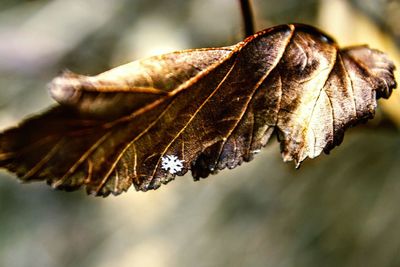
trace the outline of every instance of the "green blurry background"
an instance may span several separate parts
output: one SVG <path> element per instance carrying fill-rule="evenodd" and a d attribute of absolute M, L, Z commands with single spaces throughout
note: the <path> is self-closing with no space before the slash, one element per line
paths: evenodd
<path fill-rule="evenodd" d="M 12 174 L 0 171 L 0 266 L 61 267 L 96 266 L 272 266 L 276 267 L 297 266 L 400 266 L 400 102 L 398 93 L 388 101 L 382 101 L 375 120 L 366 125 L 348 131 L 343 144 L 329 155 L 306 161 L 299 170 L 282 162 L 276 140 L 268 146 L 251 162 L 231 171 L 226 170 L 195 184 L 189 174 L 155 191 L 145 193 L 132 190 L 117 197 L 95 198 L 81 191 L 70 193 L 54 191 L 43 183 L 21 185 Z M 47 94 L 46 84 L 64 68 L 83 74 L 95 74 L 136 59 L 168 51 L 188 48 L 230 45 L 242 39 L 242 27 L 238 2 L 234 0 L 115 0 L 0 0 L 0 128 L 5 129 L 29 114 L 43 110 L 53 102 Z M 302 22 L 319 26 L 346 45 L 368 43 L 387 52 L 393 59 L 399 60 L 400 28 L 400 2 L 379 0 L 356 1 L 332 0 L 275 1 L 254 0 L 258 29 L 289 22 Z"/>

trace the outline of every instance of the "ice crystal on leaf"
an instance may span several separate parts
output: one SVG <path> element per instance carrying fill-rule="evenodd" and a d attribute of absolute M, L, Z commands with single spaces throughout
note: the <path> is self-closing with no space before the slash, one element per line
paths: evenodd
<path fill-rule="evenodd" d="M 174 174 L 181 171 L 183 167 L 183 160 L 179 160 L 177 156 L 171 155 L 167 155 L 164 157 L 162 157 L 162 168 L 172 174 Z"/>

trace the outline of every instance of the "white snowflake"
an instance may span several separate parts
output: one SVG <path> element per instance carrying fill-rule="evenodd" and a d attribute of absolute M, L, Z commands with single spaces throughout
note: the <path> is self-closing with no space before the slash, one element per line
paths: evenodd
<path fill-rule="evenodd" d="M 162 157 L 162 168 L 172 174 L 174 174 L 181 171 L 183 168 L 183 164 L 184 160 L 179 160 L 177 156 L 173 155 L 167 155 L 164 157 Z"/>

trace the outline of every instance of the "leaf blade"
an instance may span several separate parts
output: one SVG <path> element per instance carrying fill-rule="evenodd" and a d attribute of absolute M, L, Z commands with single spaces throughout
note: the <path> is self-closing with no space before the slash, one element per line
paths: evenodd
<path fill-rule="evenodd" d="M 0 166 L 14 172 L 24 181 L 45 180 L 55 188 L 72 190 L 85 186 L 88 193 L 103 196 L 124 192 L 133 184 L 137 190 L 155 189 L 190 170 L 195 179 L 203 178 L 225 168 L 234 168 L 244 161 L 250 161 L 268 141 L 275 131 L 281 144 L 282 157 L 286 161 L 295 161 L 297 166 L 307 157 L 313 158 L 341 143 L 345 129 L 373 116 L 376 105 L 376 98 L 389 97 L 392 90 L 396 85 L 393 77 L 394 65 L 383 53 L 363 46 L 339 49 L 332 39 L 312 27 L 294 24 L 279 26 L 262 31 L 232 47 L 180 51 L 134 62 L 92 77 L 79 75 L 68 72 L 53 81 L 50 89 L 60 105 L 43 114 L 24 121 L 21 125 L 0 134 Z M 176 173 L 162 168 L 161 162 L 164 158 L 173 156 L 183 163 Z"/>

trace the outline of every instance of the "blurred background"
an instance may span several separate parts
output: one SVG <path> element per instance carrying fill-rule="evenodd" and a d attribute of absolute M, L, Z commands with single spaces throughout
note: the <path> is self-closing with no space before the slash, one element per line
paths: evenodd
<path fill-rule="evenodd" d="M 70 193 L 55 191 L 43 183 L 21 185 L 12 174 L 0 171 L 0 266 L 20 267 L 127 266 L 272 266 L 276 267 L 297 266 L 400 266 L 400 97 L 397 91 L 389 101 L 382 100 L 375 120 L 347 132 L 343 144 L 328 155 L 306 161 L 299 170 L 282 162 L 276 141 L 271 142 L 253 161 L 233 170 L 229 170 L 195 183 L 188 174 L 155 191 L 143 193 L 132 190 L 117 197 L 95 198 L 81 191 Z M 179 49 L 230 45 L 243 39 L 239 3 L 234 0 L 178 0 L 172 1 L 150 0 L 0 0 L 0 130 L 10 127 L 29 114 L 41 111 L 54 102 L 47 95 L 46 84 L 65 67 L 77 73 L 93 75 L 135 59 Z M 341 45 L 367 43 L 386 52 L 400 65 L 400 0 L 302 0 L 253 0 L 257 30 L 282 23 L 299 22 L 316 25 L 336 38 Z"/>

